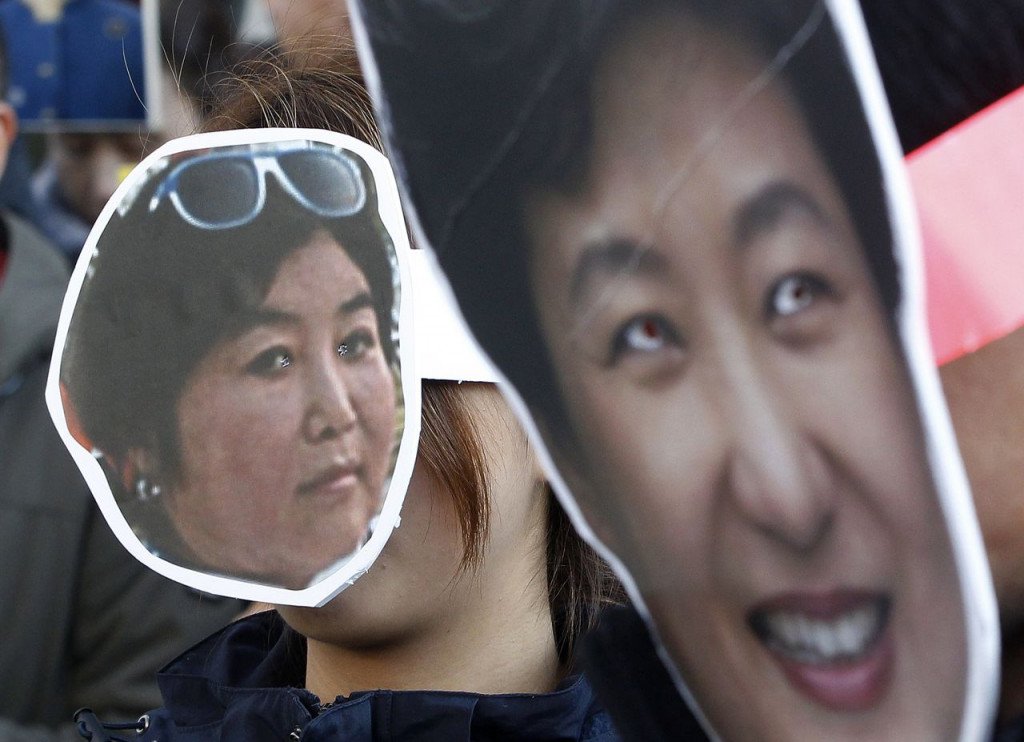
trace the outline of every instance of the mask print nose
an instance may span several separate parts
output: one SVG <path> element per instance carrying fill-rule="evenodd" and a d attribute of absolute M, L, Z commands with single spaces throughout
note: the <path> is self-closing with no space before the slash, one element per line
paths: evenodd
<path fill-rule="evenodd" d="M 335 438 L 351 428 L 356 424 L 358 417 L 350 395 L 350 384 L 335 354 L 310 366 L 307 384 L 307 410 L 304 433 L 307 440 L 312 443 Z"/>
<path fill-rule="evenodd" d="M 761 376 L 748 375 L 735 395 L 732 410 L 732 442 L 726 466 L 727 486 L 741 515 L 761 532 L 793 549 L 807 551 L 816 547 L 829 532 L 835 515 L 835 487 L 827 454 L 795 416 L 795 410 L 783 395 L 776 394 L 769 380 Z"/>

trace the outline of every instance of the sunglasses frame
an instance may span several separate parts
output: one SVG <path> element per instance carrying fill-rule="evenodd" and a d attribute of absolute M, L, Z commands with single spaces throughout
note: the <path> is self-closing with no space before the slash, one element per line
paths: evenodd
<path fill-rule="evenodd" d="M 234 152 L 214 151 L 192 157 L 175 165 L 163 179 L 149 203 L 149 211 L 153 213 L 166 198 L 173 205 L 180 217 L 190 225 L 200 229 L 217 230 L 237 228 L 253 221 L 262 211 L 266 203 L 267 190 L 266 177 L 271 173 L 285 192 L 304 208 L 324 218 L 339 218 L 357 214 L 365 207 L 367 200 L 367 188 L 358 165 L 342 150 L 317 146 L 312 142 L 296 142 L 294 147 L 288 147 L 277 150 L 254 150 L 250 152 Z M 257 183 L 256 199 L 250 211 L 244 215 L 233 219 L 215 222 L 198 218 L 183 202 L 178 188 L 181 176 L 189 170 L 214 163 L 228 161 L 245 163 L 253 169 Z M 349 208 L 333 209 L 319 206 L 298 188 L 282 167 L 280 158 L 299 152 L 311 152 L 340 163 L 347 171 L 356 187 L 357 198 Z"/>

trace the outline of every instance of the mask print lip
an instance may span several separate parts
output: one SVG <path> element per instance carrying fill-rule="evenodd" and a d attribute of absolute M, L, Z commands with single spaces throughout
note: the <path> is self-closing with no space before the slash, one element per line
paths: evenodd
<path fill-rule="evenodd" d="M 810 699 L 831 710 L 851 712 L 868 710 L 878 704 L 889 687 L 895 663 L 895 646 L 890 625 L 892 599 L 886 592 L 840 588 L 821 592 L 791 592 L 779 595 L 757 604 L 748 613 L 748 625 L 793 686 Z"/>
<path fill-rule="evenodd" d="M 297 494 L 301 497 L 321 496 L 327 498 L 351 495 L 361 480 L 362 475 L 361 468 L 355 459 L 347 457 L 341 457 L 315 470 L 314 474 L 302 481 L 296 489 Z"/>

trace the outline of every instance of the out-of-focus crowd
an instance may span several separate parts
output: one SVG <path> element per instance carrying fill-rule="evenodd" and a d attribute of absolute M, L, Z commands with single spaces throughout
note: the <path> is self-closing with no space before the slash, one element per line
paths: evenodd
<path fill-rule="evenodd" d="M 199 593 L 163 578 L 130 556 L 113 535 L 49 418 L 44 395 L 58 318 L 71 271 L 106 203 L 131 169 L 164 141 L 196 131 L 238 83 L 235 73 L 253 61 L 352 44 L 346 0 L 0 0 L 0 740 L 78 740 L 72 715 L 85 705 L 103 719 L 132 719 L 161 703 L 155 672 L 187 648 L 251 608 L 240 601 Z M 997 21 L 985 26 L 970 0 L 920 3 L 861 0 L 905 153 L 911 151 L 1020 85 L 1020 44 L 986 44 Z M 1017 735 L 1022 727 L 1020 574 L 1019 469 L 1006 464 L 1020 460 L 1021 415 L 992 433 L 979 423 L 1016 409 L 1021 395 L 1019 352 L 1024 330 L 1019 330 L 981 354 L 944 366 L 942 377 L 971 479 L 1000 597 L 1005 644 L 1003 705 Z M 969 80 L 962 59 L 978 61 Z M 1003 396 L 986 395 L 989 388 L 1005 389 Z"/>
<path fill-rule="evenodd" d="M 212 107 L 229 69 L 243 61 L 316 42 L 318 32 L 347 34 L 345 2 L 302 2 L 251 0 L 163 0 L 140 3 L 129 0 L 1 0 L 0 11 L 0 393 L 0 740 L 79 739 L 71 718 L 77 708 L 87 705 L 106 718 L 133 718 L 159 704 L 155 671 L 172 657 L 246 610 L 242 602 L 194 592 L 162 577 L 129 556 L 109 529 L 49 418 L 43 399 L 55 330 L 68 278 L 95 220 L 123 177 L 149 152 L 170 138 L 193 132 Z M 147 31 L 157 40 L 144 52 Z"/>

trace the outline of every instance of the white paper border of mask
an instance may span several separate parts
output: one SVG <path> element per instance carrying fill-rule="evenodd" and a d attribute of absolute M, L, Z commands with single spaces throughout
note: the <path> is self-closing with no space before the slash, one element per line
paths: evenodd
<path fill-rule="evenodd" d="M 414 323 L 416 342 L 416 361 L 420 376 L 424 379 L 498 383 L 500 379 L 499 373 L 483 353 L 470 333 L 454 301 L 450 287 L 436 263 L 433 253 L 427 250 L 412 249 L 409 256 L 413 282 Z"/>
<path fill-rule="evenodd" d="M 987 738 L 998 702 L 1000 642 L 997 603 L 982 538 L 965 473 L 933 360 L 925 317 L 923 267 L 917 218 L 896 132 L 860 8 L 855 0 L 819 0 L 826 8 L 846 54 L 879 158 L 894 237 L 894 251 L 901 279 L 902 297 L 898 315 L 899 330 L 926 438 L 926 451 L 943 513 L 960 582 L 964 611 L 967 660 L 964 704 L 961 718 L 960 739 L 965 742 Z M 650 626 L 650 616 L 631 577 L 620 560 L 605 547 L 587 525 L 566 484 L 562 481 L 524 402 L 503 376 L 501 386 L 527 431 L 554 488 L 577 530 L 612 566 Z M 365 75 L 379 113 L 385 135 L 392 136 L 390 112 L 382 94 L 381 81 L 357 0 L 349 0 L 354 35 L 363 62 Z M 424 246 L 430 246 L 415 209 L 410 209 L 409 220 L 414 235 Z M 691 708 L 699 712 L 699 707 L 663 653 L 662 657 Z M 395 167 L 401 177 L 407 165 L 399 157 Z M 702 718 L 705 730 L 711 726 Z"/>
<path fill-rule="evenodd" d="M 924 427 L 928 455 L 951 542 L 964 602 L 967 658 L 965 696 L 960 738 L 965 742 L 988 738 L 999 699 L 999 677 L 1001 644 L 997 601 L 976 512 L 934 359 L 927 327 L 924 269 L 918 218 L 900 145 L 860 8 L 855 0 L 826 0 L 839 36 L 844 43 L 879 155 L 886 188 L 904 294 L 900 315 L 900 331 Z"/>
<path fill-rule="evenodd" d="M 420 430 L 421 378 L 417 369 L 410 248 L 395 180 L 388 160 L 370 145 L 339 133 L 309 129 L 272 129 L 267 128 L 196 134 L 167 142 L 138 165 L 114 193 L 92 229 L 72 275 L 61 311 L 46 389 L 46 401 L 57 430 L 85 478 L 104 516 L 119 540 L 134 557 L 163 576 L 205 592 L 252 601 L 303 606 L 321 606 L 354 581 L 371 566 L 399 521 L 400 510 L 414 467 Z M 289 142 L 304 140 L 347 149 L 364 158 L 375 180 L 380 217 L 395 246 L 401 284 L 399 300 L 398 349 L 406 414 L 394 471 L 373 533 L 364 546 L 346 560 L 318 576 L 318 581 L 306 588 L 295 590 L 194 570 L 167 561 L 149 551 L 126 521 L 96 458 L 73 438 L 67 424 L 60 394 L 60 369 L 70 321 L 99 239 L 116 210 L 153 163 L 168 156 L 189 151 L 252 144 Z"/>

